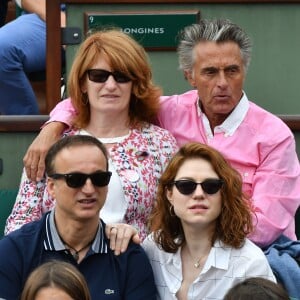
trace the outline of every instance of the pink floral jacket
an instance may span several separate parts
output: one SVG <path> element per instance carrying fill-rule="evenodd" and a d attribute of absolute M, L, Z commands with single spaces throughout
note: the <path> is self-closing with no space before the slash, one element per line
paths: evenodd
<path fill-rule="evenodd" d="M 138 228 L 142 241 L 149 232 L 147 224 L 155 200 L 158 181 L 166 165 L 171 157 L 178 149 L 177 144 L 173 136 L 166 130 L 151 124 L 139 129 L 133 129 L 130 135 L 121 143 L 117 144 L 109 150 L 109 154 L 116 170 L 119 176 L 123 187 L 125 198 L 128 203 L 125 218 L 126 223 Z M 20 227 L 24 224 L 32 221 L 40 219 L 43 214 L 53 208 L 55 204 L 55 200 L 48 194 L 46 187 L 46 178 L 36 183 L 27 178 L 25 170 L 23 170 L 19 191 L 12 211 L 6 222 L 5 233 L 6 234 Z M 78 130 L 71 130 L 65 134 L 71 135 L 78 134 Z"/>

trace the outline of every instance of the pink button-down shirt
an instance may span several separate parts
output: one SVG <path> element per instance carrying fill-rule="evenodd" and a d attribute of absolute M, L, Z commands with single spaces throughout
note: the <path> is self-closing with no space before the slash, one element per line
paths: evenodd
<path fill-rule="evenodd" d="M 300 204 L 300 170 L 299 161 L 296 153 L 294 136 L 288 127 L 279 118 L 250 102 L 244 94 L 238 105 L 226 120 L 212 132 L 206 117 L 199 108 L 197 90 L 192 90 L 180 95 L 167 96 L 161 97 L 161 108 L 159 116 L 160 125 L 172 133 L 180 146 L 189 141 L 195 141 L 207 144 L 219 150 L 241 174 L 243 179 L 243 189 L 251 197 L 256 214 L 254 217 L 255 231 L 248 237 L 260 247 L 266 247 L 282 234 L 296 240 L 294 216 L 297 209 Z M 60 121 L 70 125 L 70 121 L 75 112 L 69 100 L 60 103 L 52 112 L 50 121 Z"/>
<path fill-rule="evenodd" d="M 245 93 L 237 106 L 226 120 L 212 132 L 207 118 L 201 111 L 198 104 L 198 95 L 196 89 L 180 95 L 162 97 L 162 106 L 159 118 L 161 126 L 169 130 L 181 145 L 188 141 L 196 141 L 210 145 L 221 152 L 241 174 L 243 179 L 243 189 L 252 199 L 256 214 L 254 221 L 256 225 L 255 231 L 248 237 L 259 246 L 264 247 L 271 243 L 282 234 L 296 240 L 294 217 L 296 211 L 300 203 L 300 170 L 299 161 L 296 153 L 294 136 L 284 122 L 274 115 L 264 110 L 248 100 Z"/>

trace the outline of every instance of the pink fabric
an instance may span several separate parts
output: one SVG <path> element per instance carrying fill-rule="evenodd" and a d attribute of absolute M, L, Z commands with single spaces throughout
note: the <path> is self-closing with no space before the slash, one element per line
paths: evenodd
<path fill-rule="evenodd" d="M 169 130 L 181 145 L 187 141 L 192 140 L 207 144 L 219 150 L 241 174 L 243 178 L 243 189 L 252 199 L 257 219 L 253 218 L 257 228 L 249 237 L 253 242 L 262 247 L 267 246 L 282 234 L 296 240 L 294 217 L 296 210 L 300 203 L 300 172 L 299 161 L 295 149 L 294 137 L 290 130 L 280 119 L 249 101 L 250 106 L 244 120 L 232 136 L 226 136 L 222 133 L 215 133 L 213 139 L 207 140 L 202 120 L 198 114 L 196 106 L 198 97 L 197 91 L 192 90 L 182 95 L 176 95 L 168 97 L 162 97 L 162 106 L 159 120 L 162 127 Z"/>
<path fill-rule="evenodd" d="M 243 176 L 243 189 L 252 199 L 256 214 L 253 218 L 257 228 L 249 237 L 253 242 L 262 247 L 269 245 L 282 234 L 294 240 L 296 239 L 294 217 L 296 210 L 300 203 L 300 170 L 299 161 L 295 149 L 294 137 L 290 130 L 280 119 L 249 101 L 250 106 L 244 120 L 232 136 L 226 136 L 222 133 L 215 133 L 213 139 L 207 140 L 202 120 L 198 115 L 197 106 L 198 95 L 196 90 L 192 90 L 181 95 L 165 96 L 161 98 L 161 109 L 159 117 L 160 126 L 171 132 L 180 146 L 188 141 L 196 141 L 207 144 L 219 150 Z M 75 112 L 69 99 L 57 104 L 51 115 L 50 121 L 61 121 L 69 125 Z"/>

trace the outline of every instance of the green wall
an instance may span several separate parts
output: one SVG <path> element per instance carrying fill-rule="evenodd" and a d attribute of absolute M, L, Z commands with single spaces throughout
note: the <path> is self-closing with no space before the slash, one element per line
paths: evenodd
<path fill-rule="evenodd" d="M 22 132 L 22 133 L 17 132 L 13 132 L 9 133 L 0 132 L 0 159 L 2 159 L 3 167 L 3 172 L 0 176 L 0 189 L 14 189 L 19 186 L 23 164 L 22 160 L 25 153 L 28 147 L 33 140 L 37 133 Z"/>
<path fill-rule="evenodd" d="M 245 86 L 248 98 L 265 108 L 276 114 L 300 114 L 300 102 L 298 98 L 300 93 L 300 78 L 298 70 L 300 70 L 300 40 L 299 36 L 300 26 L 300 4 L 183 4 L 108 4 L 99 4 L 97 5 L 70 5 L 67 10 L 69 26 L 76 26 L 84 29 L 84 12 L 98 12 L 146 11 L 154 10 L 161 11 L 196 9 L 200 11 L 202 18 L 228 18 L 237 23 L 246 30 L 251 37 L 254 45 L 252 58 Z M 164 94 L 171 94 L 180 93 L 190 88 L 178 68 L 176 51 L 149 52 L 155 82 L 163 87 Z M 69 46 L 68 53 L 68 67 L 76 50 L 76 46 Z"/>
<path fill-rule="evenodd" d="M 254 42 L 253 57 L 246 83 L 245 89 L 249 98 L 255 102 L 276 114 L 300 114 L 300 102 L 298 98 L 300 94 L 300 76 L 298 70 L 300 70 L 300 40 L 299 36 L 300 26 L 300 4 L 188 4 L 184 5 L 158 4 L 132 4 L 99 4 L 97 5 L 72 5 L 67 8 L 69 26 L 75 26 L 84 28 L 84 12 L 90 12 L 101 11 L 106 12 L 131 11 L 138 10 L 142 11 L 155 10 L 164 11 L 190 9 L 200 10 L 202 18 L 229 18 L 243 27 L 251 36 Z M 0 177 L 0 188 L 16 188 L 19 184 L 22 167 L 22 158 L 36 133 L 20 133 L 0 133 L 0 156 L 3 160 L 3 173 Z M 175 51 L 161 51 L 159 52 L 149 52 L 150 59 L 153 69 L 155 82 L 163 87 L 165 94 L 181 93 L 189 88 L 180 71 L 178 71 L 177 56 Z M 68 68 L 77 46 L 68 46 Z M 300 157 L 300 132 L 295 133 L 298 154 Z"/>

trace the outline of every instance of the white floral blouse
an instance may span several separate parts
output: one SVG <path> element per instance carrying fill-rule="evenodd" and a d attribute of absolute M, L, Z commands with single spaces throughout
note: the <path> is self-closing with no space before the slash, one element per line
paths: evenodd
<path fill-rule="evenodd" d="M 142 240 L 149 234 L 148 219 L 153 207 L 156 195 L 157 187 L 159 178 L 171 157 L 178 149 L 177 144 L 173 136 L 166 130 L 154 125 L 150 124 L 139 129 L 132 129 L 130 135 L 122 142 L 115 145 L 109 149 L 109 155 L 120 178 L 124 193 L 125 200 L 127 201 L 127 209 L 125 213 L 125 222 L 133 226 L 138 229 Z M 23 170 L 19 191 L 12 211 L 6 222 L 5 233 L 6 234 L 20 227 L 24 224 L 32 221 L 40 219 L 43 214 L 53 208 L 55 204 L 55 200 L 48 194 L 46 187 L 46 177 L 38 182 L 33 182 L 27 178 L 25 170 Z M 79 134 L 79 130 L 71 130 L 65 134 L 69 135 Z"/>

